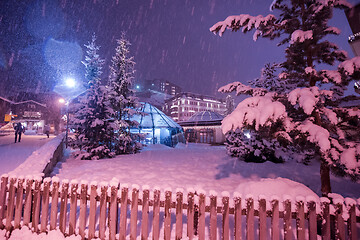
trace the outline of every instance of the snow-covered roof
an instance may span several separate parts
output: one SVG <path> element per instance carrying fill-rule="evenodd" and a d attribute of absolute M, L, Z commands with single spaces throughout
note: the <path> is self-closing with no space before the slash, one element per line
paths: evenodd
<path fill-rule="evenodd" d="M 13 104 L 14 102 L 10 100 L 0 96 L 0 100 L 1 99 L 5 101 Z"/>
<path fill-rule="evenodd" d="M 24 101 L 13 103 L 14 105 L 21 104 L 29 102 L 31 102 L 46 108 L 47 107 L 46 104 L 43 104 L 33 100 L 28 100 Z"/>
<path fill-rule="evenodd" d="M 145 116 L 139 115 L 134 115 L 131 120 L 135 120 L 139 122 L 141 128 L 154 128 L 152 127 L 159 128 L 177 128 L 181 129 L 181 126 L 178 124 L 172 119 L 166 115 L 161 111 L 159 109 L 148 103 L 143 103 L 143 105 L 140 110 L 140 112 L 147 114 Z"/>
<path fill-rule="evenodd" d="M 216 112 L 210 111 L 201 111 L 196 113 L 189 118 L 188 121 L 221 121 L 224 117 L 220 114 Z"/>
<path fill-rule="evenodd" d="M 195 126 L 216 125 L 221 125 L 221 121 L 225 118 L 222 115 L 216 112 L 210 111 L 200 111 L 202 112 L 198 112 L 191 116 L 188 120 L 180 122 L 178 123 L 182 126 Z"/>

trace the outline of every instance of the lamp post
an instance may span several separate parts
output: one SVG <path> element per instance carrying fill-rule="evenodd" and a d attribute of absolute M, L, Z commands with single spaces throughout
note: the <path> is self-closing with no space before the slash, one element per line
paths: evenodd
<path fill-rule="evenodd" d="M 63 98 L 60 98 L 59 101 L 59 103 L 64 104 L 65 104 L 66 108 L 66 130 L 65 143 L 67 149 L 68 146 L 68 138 L 69 122 L 69 115 L 68 104 L 70 103 Z"/>
<path fill-rule="evenodd" d="M 59 103 L 64 104 L 65 104 L 66 108 L 66 129 L 65 144 L 66 148 L 68 147 L 68 143 L 69 127 L 69 105 L 71 101 L 71 97 L 69 97 L 65 100 L 64 98 L 59 99 Z M 68 91 L 70 91 L 76 87 L 76 81 L 72 78 L 66 78 L 64 82 L 66 87 Z"/>

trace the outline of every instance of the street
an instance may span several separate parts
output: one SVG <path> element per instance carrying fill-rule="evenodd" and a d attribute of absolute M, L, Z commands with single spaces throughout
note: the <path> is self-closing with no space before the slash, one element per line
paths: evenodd
<path fill-rule="evenodd" d="M 50 138 L 47 138 L 46 135 L 22 135 L 21 142 L 14 143 L 14 134 L 4 136 L 0 136 L 0 176 L 3 174 L 13 170 L 22 163 L 36 150 L 55 137 L 54 135 L 50 135 Z"/>

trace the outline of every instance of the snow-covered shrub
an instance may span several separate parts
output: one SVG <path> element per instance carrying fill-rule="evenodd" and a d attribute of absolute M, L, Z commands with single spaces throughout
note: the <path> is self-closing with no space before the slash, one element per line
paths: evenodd
<path fill-rule="evenodd" d="M 225 144 L 226 146 L 227 152 L 230 156 L 237 157 L 247 162 L 257 162 L 259 163 L 267 161 L 271 161 L 276 163 L 280 163 L 284 161 L 284 156 L 280 154 L 282 148 L 279 143 L 279 142 L 273 139 L 267 140 L 261 136 L 262 135 L 254 131 L 247 130 L 241 131 L 238 128 L 237 130 L 228 132 L 225 136 L 226 140 Z"/>

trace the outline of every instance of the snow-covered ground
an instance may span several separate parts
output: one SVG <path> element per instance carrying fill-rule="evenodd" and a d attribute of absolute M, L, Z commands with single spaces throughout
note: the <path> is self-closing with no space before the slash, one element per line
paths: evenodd
<path fill-rule="evenodd" d="M 13 170 L 26 160 L 32 153 L 50 140 L 54 138 L 54 136 L 50 134 L 50 138 L 47 138 L 46 135 L 29 135 L 23 134 L 22 137 L 21 142 L 14 143 L 14 134 L 10 134 L 12 135 L 0 136 L 0 175 L 7 173 Z"/>
<path fill-rule="evenodd" d="M 294 162 L 287 162 L 283 164 L 276 164 L 271 162 L 259 163 L 246 163 L 226 155 L 225 146 L 212 146 L 205 144 L 178 144 L 177 148 L 170 148 L 163 145 L 151 145 L 147 147 L 139 154 L 118 156 L 112 159 L 104 159 L 95 161 L 87 160 L 76 160 L 70 157 L 64 162 L 58 164 L 54 170 L 53 175 L 63 179 L 74 179 L 100 182 L 105 181 L 109 182 L 115 177 L 121 184 L 125 183 L 129 185 L 136 184 L 140 186 L 149 185 L 151 189 L 156 187 L 162 190 L 170 188 L 174 191 L 178 188 L 186 189 L 191 188 L 204 190 L 208 193 L 212 190 L 220 193 L 227 190 L 230 194 L 237 191 L 243 194 L 257 194 L 254 189 L 246 187 L 246 183 L 268 178 L 286 178 L 306 185 L 317 194 L 321 195 L 320 184 L 319 163 L 313 162 L 308 166 Z M 332 189 L 334 193 L 338 193 L 345 197 L 360 198 L 360 183 L 344 178 L 331 176 Z"/>

